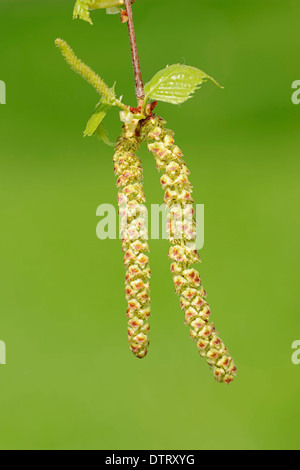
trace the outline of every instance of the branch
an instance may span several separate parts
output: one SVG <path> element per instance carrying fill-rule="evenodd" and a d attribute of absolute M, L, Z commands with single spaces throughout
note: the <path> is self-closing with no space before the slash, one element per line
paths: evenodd
<path fill-rule="evenodd" d="M 126 10 L 128 18 L 128 29 L 131 48 L 133 68 L 134 68 L 135 84 L 135 90 L 136 96 L 138 101 L 143 100 L 145 96 L 144 92 L 144 88 L 139 59 L 137 48 L 135 32 L 132 13 L 131 0 L 124 0 Z"/>

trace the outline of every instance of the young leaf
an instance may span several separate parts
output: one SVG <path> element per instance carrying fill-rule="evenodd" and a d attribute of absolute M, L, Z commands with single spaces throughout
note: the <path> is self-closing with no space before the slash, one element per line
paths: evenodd
<path fill-rule="evenodd" d="M 73 19 L 81 19 L 88 22 L 92 25 L 93 23 L 90 16 L 89 10 L 90 0 L 77 0 L 74 7 L 73 12 Z"/>
<path fill-rule="evenodd" d="M 214 79 L 199 69 L 190 66 L 175 64 L 176 65 L 169 66 L 157 73 L 145 87 L 145 100 L 151 99 L 154 100 L 162 101 L 174 104 L 181 104 L 188 100 L 201 85 L 203 83 L 208 79 L 214 82 L 218 86 L 222 88 Z"/>
<path fill-rule="evenodd" d="M 87 124 L 86 128 L 84 132 L 84 137 L 89 136 L 91 136 L 95 134 L 98 128 L 106 116 L 108 111 L 110 110 L 112 106 L 102 101 L 97 105 L 97 106 L 94 113 L 93 114 L 89 120 Z"/>
<path fill-rule="evenodd" d="M 109 7 L 111 8 L 107 8 L 106 11 L 107 14 L 110 15 L 120 14 L 120 7 Z"/>
<path fill-rule="evenodd" d="M 111 142 L 109 138 L 108 137 L 107 133 L 101 122 L 97 129 L 95 133 L 95 135 L 107 145 L 112 147 L 115 146 L 115 143 Z"/>
<path fill-rule="evenodd" d="M 89 1 L 90 5 L 90 9 L 104 9 L 111 8 L 123 5 L 124 4 L 124 0 L 91 0 Z"/>
<path fill-rule="evenodd" d="M 73 14 L 73 20 L 78 18 L 93 24 L 90 15 L 89 10 L 98 9 L 105 9 L 114 10 L 115 13 L 120 13 L 115 9 L 119 6 L 124 4 L 124 0 L 77 0 L 74 7 Z"/>

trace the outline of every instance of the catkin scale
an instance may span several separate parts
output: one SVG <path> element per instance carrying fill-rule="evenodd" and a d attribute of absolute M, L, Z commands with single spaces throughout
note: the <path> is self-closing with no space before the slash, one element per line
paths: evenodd
<path fill-rule="evenodd" d="M 173 132 L 165 129 L 165 122 L 157 116 L 151 116 L 146 125 L 146 138 L 149 142 L 148 147 L 154 156 L 158 170 L 163 172 L 161 179 L 161 184 L 164 190 L 164 204 L 170 209 L 168 221 L 169 238 L 172 246 L 169 251 L 169 256 L 172 261 L 171 268 L 176 293 L 180 295 L 180 305 L 185 314 L 185 324 L 190 326 L 190 336 L 197 345 L 200 355 L 205 358 L 212 370 L 216 380 L 228 384 L 233 381 L 236 374 L 236 368 L 232 358 L 218 334 L 214 325 L 210 320 L 210 308 L 206 298 L 206 293 L 202 285 L 199 272 L 191 266 L 201 262 L 196 247 L 196 224 L 194 216 L 192 193 L 192 186 L 188 178 L 189 172 L 183 159 L 182 151 L 175 144 Z"/>
<path fill-rule="evenodd" d="M 120 228 L 122 232 L 122 247 L 124 254 L 124 263 L 126 270 L 125 292 L 128 305 L 127 311 L 128 325 L 128 339 L 131 350 L 137 358 L 143 358 L 147 354 L 149 342 L 148 338 L 150 309 L 150 287 L 149 283 L 150 275 L 149 259 L 147 253 L 149 252 L 147 228 L 145 222 L 145 209 L 144 205 L 145 197 L 142 184 L 143 174 L 140 160 L 135 153 L 139 146 L 137 139 L 125 123 L 123 133 L 118 140 L 113 158 L 114 164 L 114 170 L 117 177 L 119 214 L 120 214 Z"/>

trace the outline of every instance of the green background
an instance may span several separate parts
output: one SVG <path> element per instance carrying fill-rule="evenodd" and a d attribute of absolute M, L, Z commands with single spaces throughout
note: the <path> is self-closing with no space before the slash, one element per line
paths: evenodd
<path fill-rule="evenodd" d="M 205 362 L 199 358 L 185 325 L 169 272 L 168 241 L 151 240 L 152 296 L 151 343 L 149 355 L 144 361 L 136 360 L 127 347 L 122 251 L 119 240 L 100 241 L 96 237 L 97 205 L 117 202 L 111 150 L 95 138 L 83 139 L 82 131 L 98 99 L 93 89 L 67 68 L 54 44 L 55 37 L 62 37 L 111 85 L 117 80 L 117 92 L 124 95 L 124 102 L 135 104 L 132 69 L 126 27 L 100 11 L 92 12 L 95 27 L 71 19 L 73 0 L 0 0 L 0 78 L 7 84 L 7 104 L 0 107 L 0 199 L 1 213 L 0 310 L 0 339 L 7 343 L 7 366 L 0 366 L 0 449 L 299 449 L 299 401 L 300 367 L 292 364 L 292 342 L 300 338 L 299 271 L 299 195 L 300 106 L 291 104 L 291 83 L 299 78 L 299 1 L 280 0 L 137 0 L 134 9 L 138 43 L 145 82 L 166 65 L 179 62 L 200 67 L 226 87 L 223 91 L 208 82 L 192 100 L 179 107 L 160 103 L 158 111 L 176 132 L 177 142 L 183 149 L 191 174 L 196 203 L 205 203 L 205 245 L 202 251 L 201 273 L 216 325 L 238 366 L 238 379 L 228 387 L 216 384 Z M 144 149 L 141 153 L 145 174 L 145 189 L 149 204 L 163 202 L 159 178 L 152 156 Z M 115 139 L 120 128 L 117 113 L 107 118 L 111 136 Z"/>

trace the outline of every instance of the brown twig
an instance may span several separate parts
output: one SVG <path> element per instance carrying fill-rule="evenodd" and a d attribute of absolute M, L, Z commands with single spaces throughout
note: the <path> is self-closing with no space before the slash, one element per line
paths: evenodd
<path fill-rule="evenodd" d="M 145 95 L 144 92 L 144 88 L 139 59 L 137 48 L 135 32 L 131 4 L 131 0 L 124 0 L 126 10 L 128 18 L 128 27 L 130 43 L 131 47 L 132 59 L 134 71 L 135 81 L 135 91 L 137 99 L 139 102 L 144 99 Z"/>

